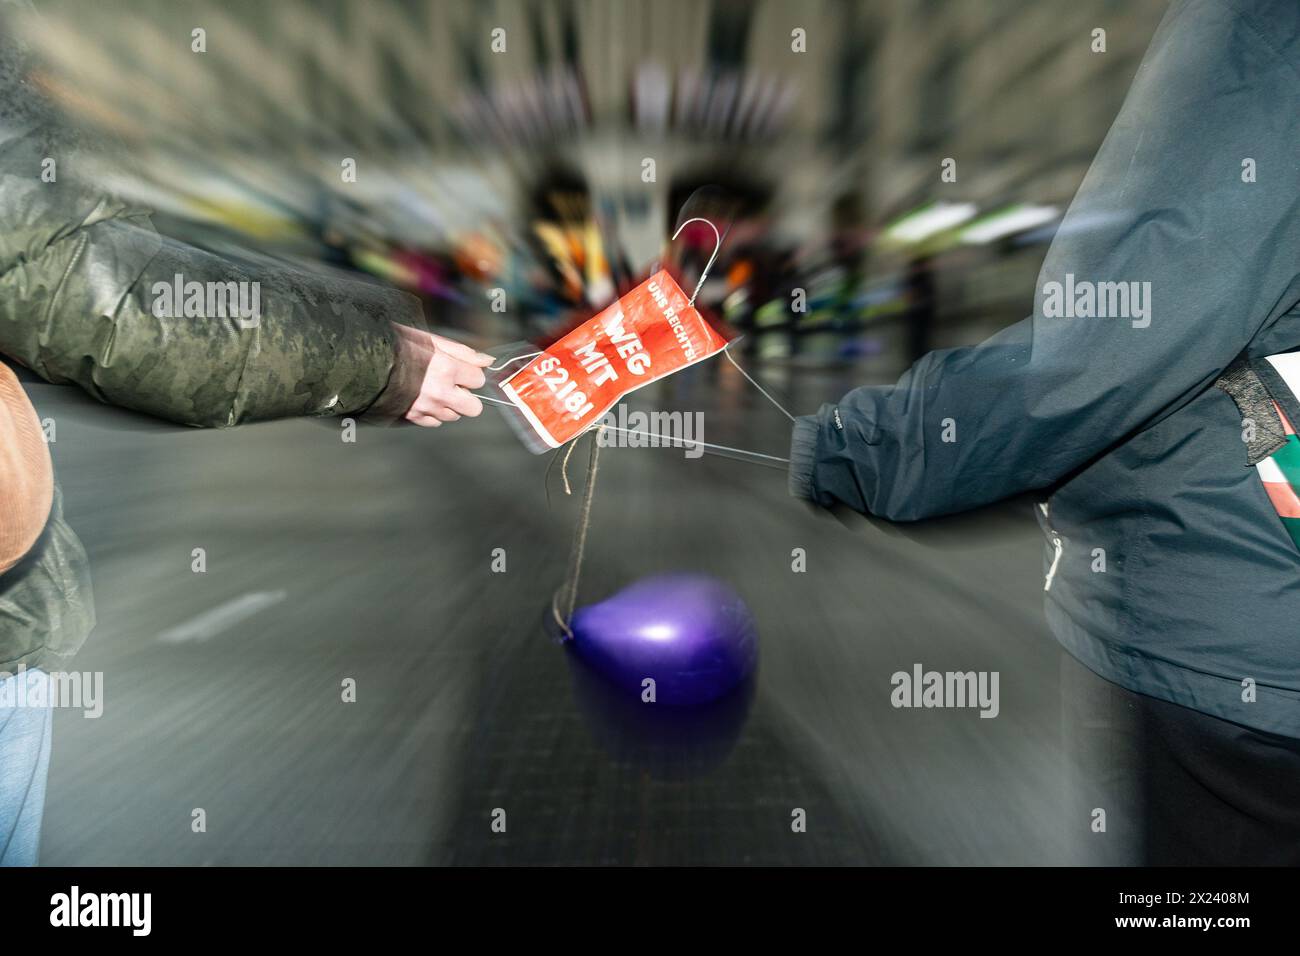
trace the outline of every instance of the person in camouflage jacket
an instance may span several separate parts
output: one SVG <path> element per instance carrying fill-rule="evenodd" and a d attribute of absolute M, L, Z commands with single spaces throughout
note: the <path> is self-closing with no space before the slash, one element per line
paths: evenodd
<path fill-rule="evenodd" d="M 220 427 L 293 416 L 353 415 L 432 426 L 481 413 L 482 405 L 470 390 L 483 386 L 488 356 L 424 330 L 418 299 L 393 289 L 284 270 L 258 270 L 158 234 L 147 210 L 120 200 L 77 175 L 78 159 L 92 150 L 60 122 L 32 85 L 29 59 L 18 37 L 0 32 L 0 359 L 25 367 L 51 383 L 74 384 L 101 401 L 187 425 Z M 81 647 L 95 622 L 85 551 L 63 518 L 60 492 L 55 488 L 45 528 L 27 554 L 0 576 L 0 704 L 8 681 L 35 680 L 60 667 Z M 0 706 L 0 863 L 34 863 L 49 753 L 50 710 L 26 713 Z M 186 283 L 257 283 L 261 305 L 255 322 L 236 317 L 188 318 L 156 307 L 159 293 L 179 277 Z M 49 158 L 56 159 L 56 177 L 42 176 Z M 13 0 L 0 0 L 1 17 Z"/>

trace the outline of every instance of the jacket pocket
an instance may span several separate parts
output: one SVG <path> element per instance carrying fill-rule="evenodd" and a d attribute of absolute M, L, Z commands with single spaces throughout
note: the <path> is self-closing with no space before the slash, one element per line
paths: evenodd
<path fill-rule="evenodd" d="M 1300 352 L 1288 352 L 1252 359 L 1242 358 L 1235 362 L 1215 384 L 1232 398 L 1241 417 L 1248 464 L 1253 466 L 1273 510 L 1277 515 L 1293 546 L 1300 549 L 1300 446 L 1293 423 L 1300 422 Z"/>

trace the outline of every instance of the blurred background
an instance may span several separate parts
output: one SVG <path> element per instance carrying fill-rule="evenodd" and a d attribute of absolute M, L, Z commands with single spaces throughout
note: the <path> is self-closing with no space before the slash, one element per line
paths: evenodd
<path fill-rule="evenodd" d="M 51 863 L 245 862 L 1045 863 L 1069 859 L 1060 829 L 1054 645 L 1041 621 L 1040 543 L 1026 505 L 906 538 L 868 523 L 815 519 L 787 499 L 781 473 L 662 449 L 611 451 L 593 520 L 591 595 L 611 591 L 639 573 L 690 566 L 728 579 L 752 604 L 764 642 L 759 684 L 705 768 L 655 742 L 651 761 L 591 730 L 620 720 L 596 717 L 538 623 L 566 555 L 572 511 L 545 503 L 545 461 L 528 457 L 494 412 L 431 435 L 411 429 L 367 432 L 358 455 L 319 423 L 286 422 L 210 434 L 179 430 L 96 405 L 66 389 L 33 385 L 33 400 L 62 423 L 55 452 L 71 520 L 91 551 L 101 623 L 77 666 L 106 671 L 108 706 L 100 722 L 59 713 L 44 860 Z M 788 409 L 803 415 L 858 384 L 889 382 L 925 351 L 973 343 L 1028 314 L 1045 249 L 1115 114 L 1166 5 L 1158 0 L 609 0 L 224 0 L 44 0 L 5 19 L 37 55 L 36 86 L 70 124 L 120 145 L 82 158 L 101 182 L 153 209 L 158 230 L 215 251 L 402 287 L 420 296 L 431 324 L 481 346 L 546 338 L 643 279 L 686 210 L 712 209 L 729 230 L 700 301 L 744 335 L 739 356 Z M 720 361 L 636 393 L 646 407 L 703 410 L 710 441 L 786 455 L 789 424 Z M 888 675 L 919 660 L 937 668 L 1002 671 L 1002 716 L 890 709 Z M 208 636 L 176 640 L 193 619 L 259 594 Z M 205 800 L 219 808 L 207 838 L 189 838 L 189 811 Z M 493 839 L 486 815 L 498 805 L 518 809 L 518 827 Z M 362 700 L 352 712 L 336 703 L 339 674 L 359 676 Z M 816 825 L 791 842 L 790 807 L 807 807 Z M 214 555 L 208 575 L 190 574 L 189 553 L 200 542 Z M 489 573 L 489 551 L 501 546 L 512 556 L 508 575 Z M 808 549 L 810 573 L 790 573 L 791 548 Z M 712 236 L 682 238 L 706 256 Z"/>
<path fill-rule="evenodd" d="M 1118 107 L 1165 4 L 1155 0 L 810 2 L 719 0 L 492 2 L 285 0 L 278 2 L 41 2 L 39 17 L 14 19 L 45 62 L 39 83 L 74 122 L 102 127 L 127 144 L 129 161 L 103 170 L 103 180 L 155 210 L 171 233 L 217 248 L 226 242 L 374 276 L 423 295 L 435 321 L 496 339 L 536 336 L 561 318 L 602 307 L 659 256 L 687 200 L 703 186 L 720 194 L 733 225 L 703 299 L 746 333 L 748 352 L 774 365 L 852 365 L 856 375 L 891 378 L 930 348 L 972 343 L 1027 313 L 1041 255 Z M 504 288 L 512 307 L 496 315 L 486 308 L 488 288 Z M 1105 29 L 1105 54 L 1093 52 L 1095 28 Z M 205 53 L 194 53 L 194 29 L 204 30 Z"/>

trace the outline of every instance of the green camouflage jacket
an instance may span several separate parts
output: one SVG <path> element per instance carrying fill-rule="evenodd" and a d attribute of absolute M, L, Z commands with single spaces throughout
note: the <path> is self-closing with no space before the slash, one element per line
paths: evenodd
<path fill-rule="evenodd" d="M 79 154 L 30 87 L 19 41 L 0 36 L 0 352 L 51 382 L 75 384 L 99 400 L 188 425 L 223 426 L 278 417 L 358 414 L 381 403 L 396 361 L 392 322 L 421 323 L 421 309 L 414 296 L 364 283 L 240 265 L 158 234 L 147 211 L 113 198 L 78 177 Z M 94 620 L 84 551 L 64 521 L 58 495 L 45 534 L 27 558 L 0 578 L 0 671 L 12 671 L 19 664 L 52 667 L 81 646 Z M 159 300 L 178 284 L 256 283 L 261 292 L 259 317 L 158 317 L 181 310 Z M 46 158 L 54 158 L 55 182 L 42 178 Z"/>

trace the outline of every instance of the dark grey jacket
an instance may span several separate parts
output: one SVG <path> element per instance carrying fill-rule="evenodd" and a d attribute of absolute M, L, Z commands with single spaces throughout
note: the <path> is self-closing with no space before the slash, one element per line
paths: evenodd
<path fill-rule="evenodd" d="M 860 388 L 795 425 L 791 491 L 825 505 L 838 502 L 887 519 L 906 521 L 967 510 L 1028 490 L 1041 492 L 1040 520 L 1046 530 L 1047 616 L 1058 641 L 1089 667 L 1127 688 L 1266 731 L 1300 738 L 1300 557 L 1260 484 L 1234 401 L 1213 383 L 1238 359 L 1300 349 L 1300 4 L 1292 0 L 1187 0 L 1173 4 L 1155 36 L 1130 92 L 1044 260 L 1033 315 L 977 347 L 932 353 L 915 364 L 894 387 Z M 1075 317 L 1057 316 L 1057 286 L 1107 282 L 1150 283 L 1149 316 Z M 1121 307 L 1113 285 L 1104 293 Z"/>

